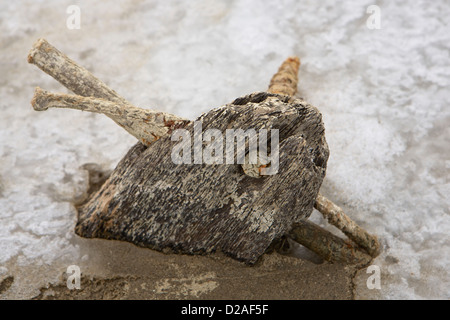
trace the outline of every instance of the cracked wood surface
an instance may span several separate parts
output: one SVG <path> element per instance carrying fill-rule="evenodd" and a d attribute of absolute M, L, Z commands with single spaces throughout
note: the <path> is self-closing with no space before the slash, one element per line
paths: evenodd
<path fill-rule="evenodd" d="M 260 178 L 248 177 L 239 165 L 219 164 L 210 165 L 186 164 L 177 165 L 172 162 L 170 155 L 175 142 L 168 137 L 160 139 L 147 148 L 140 144 L 135 145 L 123 159 L 99 191 L 85 204 L 79 208 L 79 219 L 75 232 L 84 237 L 96 237 L 129 241 L 138 245 L 159 250 L 171 249 L 177 252 L 194 254 L 221 251 L 237 259 L 251 264 L 256 262 L 274 240 L 284 235 L 294 223 L 307 218 L 311 213 L 325 173 L 328 154 L 321 114 L 318 110 L 301 100 L 264 92 L 260 92 L 236 99 L 233 103 L 214 109 L 198 118 L 203 123 L 203 130 L 210 128 L 218 129 L 224 133 L 228 128 L 255 129 L 268 128 L 279 129 L 279 170 L 277 174 Z M 193 123 L 184 127 L 193 133 Z"/>

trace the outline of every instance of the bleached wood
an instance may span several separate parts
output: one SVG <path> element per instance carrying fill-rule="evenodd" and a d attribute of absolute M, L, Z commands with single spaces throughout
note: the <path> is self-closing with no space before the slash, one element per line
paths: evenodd
<path fill-rule="evenodd" d="M 344 210 L 319 193 L 316 200 L 315 207 L 327 220 L 331 224 L 339 229 L 359 246 L 363 248 L 368 253 L 373 257 L 377 256 L 379 254 L 380 246 L 377 237 L 370 234 L 358 225 L 349 217 L 344 212 Z"/>
<path fill-rule="evenodd" d="M 43 111 L 49 108 L 67 108 L 103 114 L 115 120 L 119 125 L 145 145 L 148 146 L 161 137 L 166 136 L 174 130 L 187 122 L 187 121 L 167 113 L 139 108 L 120 102 L 112 102 L 104 99 L 89 97 L 83 97 L 78 95 L 60 94 L 50 93 L 40 88 L 36 88 L 31 104 L 36 111 Z"/>
<path fill-rule="evenodd" d="M 286 95 L 290 96 L 294 96 L 297 91 L 298 81 L 298 72 L 300 64 L 300 61 L 298 57 L 290 57 L 284 61 L 280 67 L 277 72 L 272 78 L 269 85 L 268 92 Z"/>

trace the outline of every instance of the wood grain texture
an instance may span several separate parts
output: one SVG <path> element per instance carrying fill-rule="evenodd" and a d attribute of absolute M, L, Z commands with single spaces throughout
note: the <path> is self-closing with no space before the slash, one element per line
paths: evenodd
<path fill-rule="evenodd" d="M 259 92 L 242 97 L 222 107 L 214 109 L 195 120 L 202 122 L 203 132 L 210 128 L 218 129 L 225 134 L 225 129 L 279 129 L 279 170 L 277 174 L 258 178 L 253 178 L 245 174 L 239 164 L 174 164 L 171 158 L 171 152 L 176 142 L 167 137 L 161 138 L 147 148 L 140 143 L 136 144 L 121 161 L 103 186 L 85 204 L 80 207 L 76 233 L 81 236 L 90 238 L 95 237 L 128 241 L 138 245 L 164 251 L 168 249 L 178 252 L 193 254 L 221 251 L 235 258 L 250 264 L 255 263 L 273 241 L 286 234 L 294 223 L 308 218 L 311 213 L 326 171 L 326 165 L 329 153 L 320 112 L 302 100 L 265 92 Z M 183 127 L 192 134 L 194 125 L 191 121 Z"/>
<path fill-rule="evenodd" d="M 369 254 L 372 257 L 376 257 L 380 252 L 380 245 L 377 237 L 369 233 L 358 225 L 344 213 L 342 209 L 322 195 L 318 194 L 315 206 L 316 209 L 321 212 L 325 219 L 331 224 L 339 229 L 350 239 Z"/>

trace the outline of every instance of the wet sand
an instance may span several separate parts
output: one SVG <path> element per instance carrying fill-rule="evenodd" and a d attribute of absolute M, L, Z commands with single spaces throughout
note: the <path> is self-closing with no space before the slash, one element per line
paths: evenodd
<path fill-rule="evenodd" d="M 34 299 L 218 299 L 222 300 L 253 299 L 295 300 L 300 299 L 353 299 L 352 278 L 356 271 L 353 267 L 324 262 L 320 264 L 275 252 L 266 254 L 252 267 L 220 254 L 205 256 L 194 256 L 175 254 L 166 254 L 136 246 L 125 242 L 96 239 L 80 239 L 83 242 L 89 241 L 91 245 L 82 247 L 88 250 L 89 264 L 80 265 L 81 273 L 81 289 L 67 289 L 67 274 L 61 273 L 59 283 L 43 287 Z"/>

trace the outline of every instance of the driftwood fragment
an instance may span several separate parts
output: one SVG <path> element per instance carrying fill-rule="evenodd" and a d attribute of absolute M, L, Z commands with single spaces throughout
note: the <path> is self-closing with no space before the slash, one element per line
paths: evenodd
<path fill-rule="evenodd" d="M 273 241 L 286 235 L 311 249 L 329 261 L 364 264 L 378 254 L 379 246 L 377 239 L 358 226 L 337 206 L 318 193 L 325 174 L 328 151 L 320 112 L 302 100 L 291 98 L 297 90 L 299 59 L 295 57 L 287 59 L 272 78 L 268 91 L 251 94 L 237 99 L 229 104 L 206 113 L 193 122 L 165 113 L 136 108 L 87 71 L 42 39 L 35 43 L 27 59 L 71 90 L 77 95 L 53 94 L 38 88 L 32 101 L 33 106 L 37 111 L 53 107 L 71 108 L 106 114 L 142 142 L 135 145 L 121 161 L 106 182 L 80 207 L 76 232 L 81 236 L 124 240 L 163 251 L 168 248 L 184 253 L 205 253 L 219 250 L 248 263 L 254 263 Z M 195 143 L 189 164 L 175 164 L 170 154 L 177 142 L 169 137 L 175 129 L 186 129 L 194 142 L 197 122 L 203 125 L 198 133 L 202 135 L 210 128 L 223 135 L 231 127 L 246 130 L 275 129 L 279 131 L 279 145 L 276 150 L 267 150 L 272 154 L 279 154 L 279 171 L 274 175 L 265 176 L 267 163 L 247 165 L 229 164 L 220 162 L 212 165 L 197 162 Z M 345 241 L 306 221 L 314 207 L 356 243 Z M 235 159 L 242 151 L 248 161 L 250 139 L 240 146 L 232 140 Z"/>

